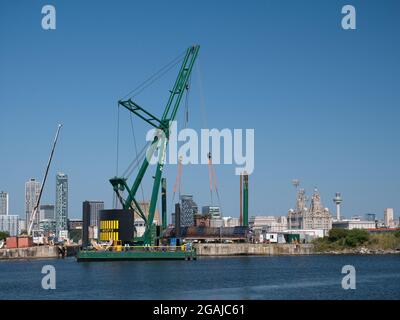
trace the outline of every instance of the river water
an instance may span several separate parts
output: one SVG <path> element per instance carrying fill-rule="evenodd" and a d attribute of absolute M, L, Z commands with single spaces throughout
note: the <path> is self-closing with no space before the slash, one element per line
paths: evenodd
<path fill-rule="evenodd" d="M 237 257 L 200 258 L 196 261 L 134 261 L 112 262 L 76 262 L 75 258 L 38 260 L 0 261 L 0 299 L 175 299 L 348 299 L 400 299 L 400 255 L 359 256 L 343 255 L 332 256 L 326 255 L 307 256 Z M 41 283 L 44 276 L 41 272 L 44 265 L 54 265 L 56 272 L 56 290 L 43 290 Z M 356 290 L 343 290 L 341 283 L 344 276 L 341 272 L 344 265 L 353 265 L 356 271 Z"/>

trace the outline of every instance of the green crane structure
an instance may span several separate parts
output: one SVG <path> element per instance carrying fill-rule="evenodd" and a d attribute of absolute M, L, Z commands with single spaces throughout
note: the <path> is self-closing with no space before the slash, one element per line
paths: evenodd
<path fill-rule="evenodd" d="M 117 196 L 125 210 L 135 210 L 144 221 L 145 225 L 145 231 L 142 237 L 135 239 L 135 243 L 147 245 L 153 245 L 155 240 L 153 224 L 154 215 L 158 198 L 163 169 L 165 161 L 166 149 L 170 135 L 170 124 L 175 118 L 182 98 L 184 93 L 188 88 L 188 81 L 200 47 L 197 44 L 188 48 L 174 85 L 172 89 L 166 106 L 161 118 L 158 118 L 140 106 L 130 99 L 118 101 L 118 104 L 124 107 L 149 124 L 157 129 L 157 133 L 154 138 L 147 151 L 138 173 L 131 188 L 127 185 L 127 179 L 122 177 L 115 177 L 109 180 Z M 149 209 L 147 218 L 137 199 L 136 194 L 142 182 L 144 176 L 149 165 L 149 161 L 158 149 L 158 158 Z M 125 190 L 129 193 L 125 201 L 120 193 Z M 163 228 L 166 227 L 165 217 L 163 217 Z M 167 214 L 163 210 L 163 215 Z"/>

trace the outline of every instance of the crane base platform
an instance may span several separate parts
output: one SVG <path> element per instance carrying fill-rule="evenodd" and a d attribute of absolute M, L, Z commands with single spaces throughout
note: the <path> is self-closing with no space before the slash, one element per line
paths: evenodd
<path fill-rule="evenodd" d="M 107 251 L 85 250 L 80 250 L 77 254 L 76 258 L 78 262 L 89 261 L 111 261 L 134 260 L 197 260 L 196 250 L 186 251 L 159 251 L 143 250 L 121 251 Z"/>

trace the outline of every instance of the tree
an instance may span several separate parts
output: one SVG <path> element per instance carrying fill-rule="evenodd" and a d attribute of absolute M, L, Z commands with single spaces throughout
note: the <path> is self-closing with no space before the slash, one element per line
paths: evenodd
<path fill-rule="evenodd" d="M 4 240 L 8 237 L 10 236 L 8 232 L 6 232 L 0 231 L 0 240 Z"/>
<path fill-rule="evenodd" d="M 345 239 L 345 244 L 353 247 L 364 243 L 368 241 L 369 239 L 369 232 L 365 230 L 361 229 L 352 229 L 351 231 L 350 229 Z"/>
<path fill-rule="evenodd" d="M 328 237 L 330 242 L 334 242 L 344 238 L 348 235 L 349 231 L 350 230 L 345 229 L 341 229 L 337 228 L 339 229 L 331 229 L 329 232 L 329 237 Z"/>
<path fill-rule="evenodd" d="M 78 243 L 78 241 L 82 239 L 82 230 L 78 229 L 71 229 L 69 233 L 69 237 L 73 242 Z"/>

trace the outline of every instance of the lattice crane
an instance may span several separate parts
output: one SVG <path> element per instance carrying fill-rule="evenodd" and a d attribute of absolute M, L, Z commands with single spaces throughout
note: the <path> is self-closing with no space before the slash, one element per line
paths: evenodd
<path fill-rule="evenodd" d="M 145 230 L 144 234 L 141 238 L 135 239 L 135 242 L 147 245 L 152 245 L 154 240 L 152 233 L 152 228 L 155 210 L 158 198 L 163 169 L 165 161 L 166 149 L 170 135 L 170 124 L 176 117 L 183 94 L 188 88 L 188 81 L 200 47 L 197 44 L 188 48 L 184 58 L 174 85 L 172 90 L 170 90 L 170 95 L 166 106 L 161 118 L 158 118 L 146 110 L 130 99 L 118 101 L 119 105 L 124 107 L 149 124 L 157 129 L 157 133 L 147 151 L 144 159 L 132 187 L 128 186 L 126 178 L 120 177 L 115 177 L 109 180 L 114 190 L 124 209 L 128 210 L 130 209 L 136 211 L 145 223 Z M 158 149 L 158 160 L 154 180 L 148 215 L 147 218 L 136 197 L 136 194 L 142 182 L 144 176 L 149 165 L 149 160 Z M 125 201 L 120 193 L 125 190 L 129 193 Z"/>

